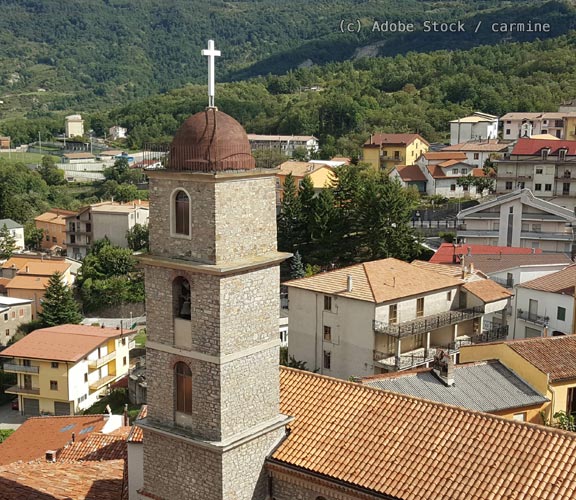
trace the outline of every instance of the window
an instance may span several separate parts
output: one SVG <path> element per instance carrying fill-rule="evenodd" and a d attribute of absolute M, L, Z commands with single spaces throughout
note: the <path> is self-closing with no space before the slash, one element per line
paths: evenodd
<path fill-rule="evenodd" d="M 532 231 L 535 232 L 541 232 L 541 224 L 532 224 Z"/>
<path fill-rule="evenodd" d="M 86 223 L 86 232 L 91 232 L 91 223 Z"/>
<path fill-rule="evenodd" d="M 329 351 L 324 351 L 323 354 L 323 365 L 324 369 L 331 369 L 331 352 Z"/>
<path fill-rule="evenodd" d="M 190 201 L 188 195 L 183 191 L 179 191 L 176 193 L 175 200 L 174 215 L 175 219 L 174 226 L 174 230 L 176 234 L 189 235 L 190 231 L 190 219 L 189 221 Z"/>
<path fill-rule="evenodd" d="M 186 278 L 179 276 L 173 281 L 173 289 L 174 317 L 190 320 L 191 318 L 191 300 L 190 283 Z"/>
<path fill-rule="evenodd" d="M 545 191 L 551 191 L 552 189 L 552 185 L 550 184 L 545 184 Z"/>
<path fill-rule="evenodd" d="M 565 321 L 566 317 L 566 309 L 563 307 L 558 306 L 557 311 L 557 319 L 561 321 Z"/>
<path fill-rule="evenodd" d="M 473 155 L 473 159 L 478 160 L 479 158 L 479 153 L 474 153 Z"/>
<path fill-rule="evenodd" d="M 123 366 L 126 366 L 127 362 L 127 359 L 125 355 L 123 358 Z"/>
<path fill-rule="evenodd" d="M 518 413 L 513 415 L 513 420 L 518 421 L 524 422 L 526 419 L 526 412 L 521 412 L 523 413 Z"/>
<path fill-rule="evenodd" d="M 11 318 L 14 319 L 16 318 L 16 313 L 17 312 L 13 311 L 11 313 Z"/>
<path fill-rule="evenodd" d="M 71 244 L 75 244 L 76 242 L 76 240 L 75 235 L 70 235 L 70 242 Z"/>
<path fill-rule="evenodd" d="M 6 322 L 9 318 L 9 316 L 6 312 L 4 315 L 4 319 Z"/>
<path fill-rule="evenodd" d="M 51 368 L 57 368 L 59 367 L 59 363 L 57 362 L 51 362 Z"/>
<path fill-rule="evenodd" d="M 513 183 L 511 182 L 513 181 L 506 181 L 505 185 L 505 189 L 508 190 L 512 190 Z"/>
<path fill-rule="evenodd" d="M 24 315 L 24 310 L 25 309 L 21 308 L 19 310 L 19 317 L 23 317 Z"/>
<path fill-rule="evenodd" d="M 27 359 L 23 359 L 25 360 L 22 360 L 22 365 L 25 366 L 31 366 L 31 360 Z"/>
<path fill-rule="evenodd" d="M 394 154 L 394 158 L 395 160 L 399 160 L 400 158 L 400 151 L 395 151 Z"/>
<path fill-rule="evenodd" d="M 536 248 L 536 249 L 540 248 L 540 242 L 538 241 L 532 241 L 531 246 L 531 248 Z"/>
<path fill-rule="evenodd" d="M 456 184 L 451 184 L 450 187 L 450 191 L 456 191 Z"/>
<path fill-rule="evenodd" d="M 520 189 L 524 189 L 525 187 L 525 182 L 523 181 L 521 181 L 517 183 L 517 187 Z"/>
<path fill-rule="evenodd" d="M 447 301 L 451 301 L 452 299 L 452 291 L 448 291 L 446 295 L 446 299 Z"/>
<path fill-rule="evenodd" d="M 331 311 L 332 307 L 332 297 L 328 296 L 324 296 L 324 310 L 326 310 Z"/>
<path fill-rule="evenodd" d="M 126 338 L 122 338 L 121 341 L 121 345 L 125 346 L 126 344 Z"/>
<path fill-rule="evenodd" d="M 458 168 L 454 168 L 453 170 L 452 168 L 452 173 L 453 175 L 457 175 L 459 172 Z"/>
<path fill-rule="evenodd" d="M 49 242 L 50 241 L 50 237 L 48 234 L 46 237 L 46 241 Z"/>
<path fill-rule="evenodd" d="M 506 135 L 510 135 L 511 134 L 511 130 L 510 129 L 506 129 L 505 133 Z"/>
<path fill-rule="evenodd" d="M 57 243 L 57 239 L 54 235 L 54 237 L 52 237 L 52 241 L 53 243 Z"/>
<path fill-rule="evenodd" d="M 464 185 L 462 186 L 463 190 L 463 191 L 467 191 L 469 190 L 469 186 L 468 185 Z"/>
<path fill-rule="evenodd" d="M 8 336 L 10 336 L 10 329 L 6 329 L 5 331 L 5 335 Z"/>
<path fill-rule="evenodd" d="M 541 151 L 541 157 L 543 160 L 547 160 L 548 156 L 550 150 L 546 148 L 543 148 Z M 548 133 L 543 131 L 542 133 Z"/>
<path fill-rule="evenodd" d="M 560 161 L 561 160 L 565 160 L 566 158 L 567 150 L 565 149 L 559 149 L 558 153 Z"/>
<path fill-rule="evenodd" d="M 541 191 L 542 187 L 541 183 L 535 183 L 534 187 L 535 191 Z"/>
<path fill-rule="evenodd" d="M 329 326 L 324 326 L 323 329 L 323 337 L 324 341 L 332 342 L 331 341 L 331 327 Z"/>
<path fill-rule="evenodd" d="M 183 362 L 177 362 L 175 366 L 176 386 L 176 411 L 188 414 L 192 414 L 192 374 L 188 365 Z"/>
<path fill-rule="evenodd" d="M 468 171 L 467 168 L 462 168 L 461 170 L 461 174 L 464 175 L 466 175 Z"/>
<path fill-rule="evenodd" d="M 397 313 L 397 304 L 393 304 L 389 306 L 389 324 L 393 324 L 397 323 L 398 316 Z"/>
<path fill-rule="evenodd" d="M 568 389 L 566 413 L 570 415 L 574 415 L 576 412 L 576 388 L 572 387 Z"/>
<path fill-rule="evenodd" d="M 85 373 L 84 376 L 84 382 L 87 383 L 88 381 L 88 373 Z"/>
<path fill-rule="evenodd" d="M 416 310 L 416 317 L 422 317 L 424 314 L 424 297 L 422 297 L 417 299 Z"/>
<path fill-rule="evenodd" d="M 58 390 L 58 382 L 53 380 L 51 380 L 50 383 L 50 390 L 54 390 L 54 391 Z"/>
<path fill-rule="evenodd" d="M 536 167 L 535 172 L 536 175 L 543 174 L 543 169 L 541 168 L 537 168 Z"/>

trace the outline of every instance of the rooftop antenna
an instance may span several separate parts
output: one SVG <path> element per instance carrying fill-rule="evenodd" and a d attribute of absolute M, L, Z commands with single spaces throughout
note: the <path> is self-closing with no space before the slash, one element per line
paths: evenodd
<path fill-rule="evenodd" d="M 201 54 L 208 57 L 208 96 L 209 100 L 208 107 L 213 108 L 215 107 L 214 101 L 215 93 L 215 58 L 221 55 L 220 51 L 215 49 L 213 40 L 208 40 L 208 48 L 201 51 Z"/>

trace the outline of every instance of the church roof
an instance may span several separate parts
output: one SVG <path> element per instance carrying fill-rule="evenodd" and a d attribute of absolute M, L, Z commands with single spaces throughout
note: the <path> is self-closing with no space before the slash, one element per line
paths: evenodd
<path fill-rule="evenodd" d="M 170 147 L 169 159 L 166 170 L 201 172 L 240 171 L 255 169 L 255 165 L 247 135 L 242 125 L 230 116 L 211 107 L 193 115 L 186 120 L 177 132 Z"/>
<path fill-rule="evenodd" d="M 576 493 L 576 434 L 562 430 L 509 420 L 500 417 L 377 389 L 308 372 L 281 368 L 281 412 L 295 417 L 289 426 L 291 431 L 270 458 L 272 464 L 285 465 L 370 492 L 406 500 L 426 498 L 477 499 L 489 498 L 496 500 L 515 498 L 549 499 L 574 497 Z"/>

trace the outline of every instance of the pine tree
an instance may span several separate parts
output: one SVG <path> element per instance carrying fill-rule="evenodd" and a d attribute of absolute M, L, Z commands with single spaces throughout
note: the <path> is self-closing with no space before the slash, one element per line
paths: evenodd
<path fill-rule="evenodd" d="M 293 256 L 290 262 L 290 277 L 293 279 L 301 278 L 305 276 L 305 270 L 300 253 L 296 251 Z"/>
<path fill-rule="evenodd" d="M 0 227 L 0 259 L 9 259 L 12 255 L 17 249 L 16 240 L 5 223 L 1 229 Z"/>
<path fill-rule="evenodd" d="M 78 324 L 82 319 L 77 302 L 75 301 L 71 290 L 67 285 L 62 282 L 62 274 L 56 271 L 50 278 L 46 288 L 42 304 L 43 311 L 38 315 L 43 327 L 48 327 L 66 324 Z"/>
<path fill-rule="evenodd" d="M 301 238 L 300 235 L 301 207 L 294 178 L 290 173 L 285 178 L 283 186 L 283 195 L 280 213 L 278 217 L 278 245 L 280 250 L 285 251 L 294 251 L 300 243 Z"/>

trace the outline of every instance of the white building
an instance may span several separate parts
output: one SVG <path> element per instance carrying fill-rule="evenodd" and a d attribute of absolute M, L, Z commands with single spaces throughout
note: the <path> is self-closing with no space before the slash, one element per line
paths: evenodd
<path fill-rule="evenodd" d="M 84 122 L 80 114 L 73 114 L 65 117 L 65 137 L 67 138 L 80 137 L 84 136 Z"/>
<path fill-rule="evenodd" d="M 3 228 L 5 225 L 15 240 L 16 250 L 22 250 L 25 248 L 24 231 L 24 226 L 16 222 L 11 219 L 0 219 L 0 228 Z"/>
<path fill-rule="evenodd" d="M 77 214 L 66 217 L 66 234 L 67 256 L 79 260 L 85 257 L 93 243 L 106 237 L 115 245 L 126 248 L 129 246 L 125 234 L 137 224 L 148 225 L 148 202 L 137 200 L 133 202 L 121 203 L 108 201 L 91 205 L 80 210 Z"/>
<path fill-rule="evenodd" d="M 453 145 L 463 143 L 469 141 L 480 141 L 484 140 L 497 139 L 498 135 L 499 121 L 497 116 L 479 112 L 472 113 L 472 115 L 450 121 L 450 144 Z"/>
<path fill-rule="evenodd" d="M 487 160 L 491 160 L 500 159 L 508 149 L 508 144 L 499 143 L 497 140 L 491 140 L 487 141 L 471 141 L 448 146 L 442 149 L 442 152 L 458 152 L 466 154 L 466 162 L 476 168 L 483 168 Z"/>
<path fill-rule="evenodd" d="M 473 244 L 535 248 L 539 248 L 546 252 L 572 253 L 574 244 L 574 226 L 576 222 L 576 216 L 574 212 L 560 206 L 537 198 L 527 189 L 521 189 L 459 212 L 457 237 L 461 242 Z"/>
<path fill-rule="evenodd" d="M 547 336 L 568 335 L 576 333 L 574 320 L 576 297 L 575 293 L 576 279 L 576 265 L 572 265 L 560 271 L 518 285 L 515 289 L 516 294 L 515 301 L 515 315 L 513 334 L 515 339 Z"/>
<path fill-rule="evenodd" d="M 359 377 L 410 368 L 429 363 L 439 347 L 455 355 L 461 344 L 505 338 L 508 329 L 484 324 L 483 315 L 505 308 L 510 293 L 501 286 L 474 273 L 464 272 L 457 268 L 418 262 L 408 263 L 390 258 L 356 265 L 288 282 L 290 335 L 289 344 L 289 355 L 300 361 L 305 361 L 308 369 L 339 378 Z"/>
<path fill-rule="evenodd" d="M 309 156 L 319 150 L 319 143 L 317 138 L 313 136 L 268 135 L 252 134 L 248 134 L 248 137 L 252 151 L 261 150 L 275 149 L 280 151 L 291 158 L 297 148 L 304 148 Z"/>
<path fill-rule="evenodd" d="M 109 137 L 112 141 L 113 140 L 123 139 L 127 137 L 127 129 L 118 125 L 116 125 L 109 128 Z"/>

